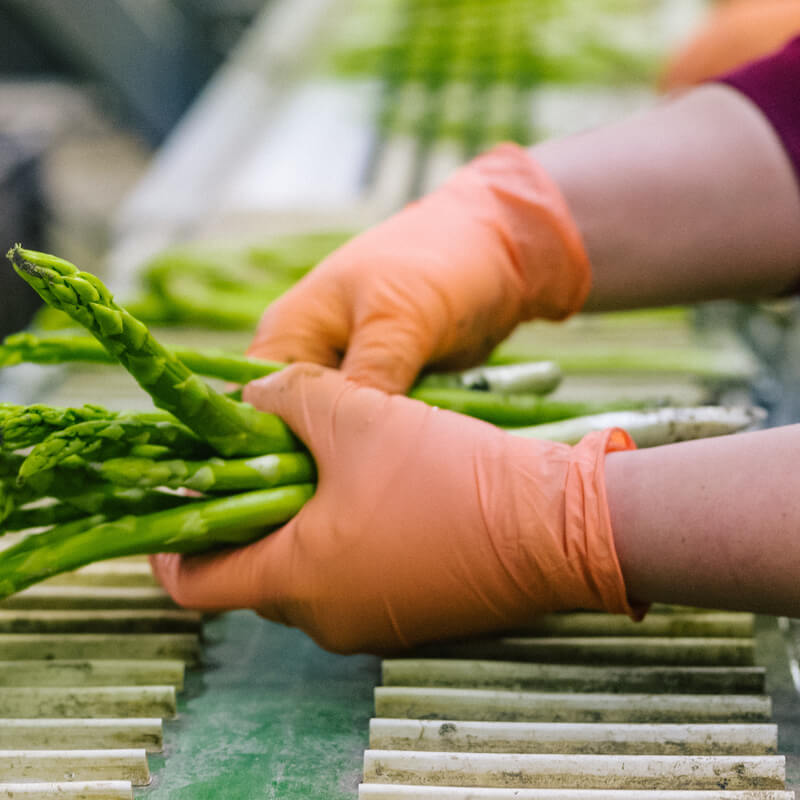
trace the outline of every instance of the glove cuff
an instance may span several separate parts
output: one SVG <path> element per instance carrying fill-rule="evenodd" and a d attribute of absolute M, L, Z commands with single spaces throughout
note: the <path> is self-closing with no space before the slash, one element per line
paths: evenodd
<path fill-rule="evenodd" d="M 586 581 L 587 597 L 596 600 L 596 606 L 612 613 L 623 613 L 636 620 L 642 620 L 650 605 L 630 605 L 621 569 L 616 551 L 606 492 L 605 477 L 605 457 L 608 453 L 635 449 L 636 445 L 627 432 L 620 428 L 612 428 L 587 435 L 574 448 L 574 465 L 567 480 L 568 513 L 566 535 L 568 539 L 583 536 L 585 544 Z M 582 520 L 576 520 L 578 510 L 582 510 Z"/>
<path fill-rule="evenodd" d="M 509 514 L 515 518 L 521 544 L 520 553 L 506 564 L 521 592 L 518 610 L 524 615 L 515 622 L 524 625 L 525 614 L 565 610 L 593 609 L 626 614 L 635 619 L 642 619 L 648 607 L 633 607 L 629 602 L 615 546 L 605 487 L 605 458 L 607 453 L 635 449 L 635 444 L 625 430 L 614 428 L 588 434 L 575 446 L 547 442 L 531 441 L 516 436 L 506 445 L 514 450 L 511 459 L 522 480 L 517 482 Z M 505 525 L 512 528 L 515 522 L 508 520 Z"/>

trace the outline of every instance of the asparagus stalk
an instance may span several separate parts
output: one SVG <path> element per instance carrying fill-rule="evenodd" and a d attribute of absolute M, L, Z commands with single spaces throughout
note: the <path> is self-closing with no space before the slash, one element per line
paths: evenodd
<path fill-rule="evenodd" d="M 31 528 L 48 527 L 77 520 L 86 517 L 86 513 L 75 506 L 65 503 L 54 503 L 50 505 L 27 508 L 18 508 L 12 511 L 0 525 L 0 533 L 25 530 Z"/>
<path fill-rule="evenodd" d="M 9 367 L 24 363 L 37 363 L 47 365 L 54 365 L 69 361 L 77 361 L 112 364 L 117 361 L 95 338 L 74 336 L 61 336 L 41 337 L 31 333 L 21 332 L 7 336 L 0 347 L 0 367 Z"/>
<path fill-rule="evenodd" d="M 27 477 L 20 486 L 18 475 L 16 490 L 19 497 L 18 505 L 22 505 L 44 497 L 51 497 L 60 499 L 75 498 L 92 493 L 105 491 L 107 487 L 101 480 L 88 473 L 85 469 L 70 467 L 60 468 L 40 471 Z"/>
<path fill-rule="evenodd" d="M 548 357 L 557 361 L 564 374 L 611 375 L 622 373 L 680 375 L 711 381 L 747 382 L 752 380 L 757 370 L 757 364 L 749 354 L 740 350 L 690 346 L 657 349 L 627 344 L 619 347 L 587 348 L 551 348 Z M 544 357 L 534 352 L 524 351 L 512 344 L 502 345 L 487 360 L 492 365 L 508 365 L 522 361 L 534 361 Z"/>
<path fill-rule="evenodd" d="M 460 412 L 502 426 L 520 426 L 537 424 L 604 411 L 642 407 L 645 403 L 634 403 L 630 401 L 602 404 L 575 402 L 553 401 L 534 395 L 510 395 L 461 389 L 440 389 L 423 387 L 412 389 L 410 396 L 434 406 Z"/>
<path fill-rule="evenodd" d="M 129 457 L 112 459 L 93 465 L 92 469 L 103 479 L 116 486 L 126 486 L 144 488 L 165 487 L 174 489 L 186 488 L 205 493 L 216 492 L 232 492 L 271 488 L 275 486 L 311 482 L 316 478 L 313 462 L 307 454 L 298 452 L 265 455 L 246 459 L 211 459 L 200 461 L 189 461 L 177 459 L 160 461 L 150 459 Z"/>
<path fill-rule="evenodd" d="M 648 447 L 693 439 L 729 434 L 755 427 L 764 420 L 766 415 L 763 409 L 756 407 L 736 407 L 704 406 L 692 408 L 667 408 L 645 411 L 620 411 L 584 416 L 546 424 L 508 429 L 515 435 L 574 444 L 588 433 L 614 427 L 625 428 L 639 447 Z"/>
<path fill-rule="evenodd" d="M 556 388 L 561 378 L 561 369 L 552 361 L 529 362 L 478 368 L 452 373 L 428 373 L 417 384 L 417 388 L 456 388 L 509 393 L 527 393 L 544 394 Z M 54 364 L 74 361 L 94 363 L 116 363 L 116 359 L 96 340 L 88 337 L 39 337 L 29 332 L 9 335 L 0 347 L 0 367 L 24 363 Z M 236 383 L 243 384 L 283 369 L 284 363 L 247 357 L 216 349 L 197 350 L 181 347 L 171 347 L 167 350 L 195 373 Z"/>
<path fill-rule="evenodd" d="M 239 384 L 244 384 L 273 373 L 283 368 L 285 364 L 278 362 L 251 358 L 241 355 L 228 353 L 218 349 L 207 349 L 200 351 L 179 347 L 174 347 L 170 350 L 193 371 L 204 376 L 213 377 Z"/>
<path fill-rule="evenodd" d="M 48 545 L 52 547 L 58 542 L 67 540 L 76 534 L 86 531 L 107 521 L 103 515 L 98 514 L 74 520 L 55 526 L 44 532 L 47 536 Z M 18 560 L 26 551 L 35 551 L 41 544 L 43 540 L 39 538 L 42 534 L 33 534 L 23 538 L 14 545 L 0 552 L 4 554 L 10 551 L 14 551 Z M 0 584 L 2 584 L 3 577 L 0 575 Z"/>
<path fill-rule="evenodd" d="M 79 423 L 53 433 L 34 447 L 19 469 L 18 480 L 20 485 L 36 473 L 52 469 L 62 464 L 81 465 L 88 461 L 97 461 L 130 455 L 132 448 L 153 447 L 159 448 L 159 453 L 188 457 L 207 457 L 211 454 L 208 445 L 183 425 L 166 421 L 151 422 L 145 419 L 127 419 L 121 417 L 114 419 L 98 419 Z"/>
<path fill-rule="evenodd" d="M 573 403 L 554 404 L 531 396 L 510 396 L 509 392 L 528 391 L 542 393 L 554 387 L 560 378 L 558 367 L 551 362 L 533 362 L 524 364 L 485 368 L 444 375 L 428 375 L 410 392 L 411 396 L 430 404 L 468 414 L 503 425 L 523 425 L 540 423 L 571 416 L 587 414 L 610 409 L 589 404 Z M 283 364 L 210 351 L 203 352 L 175 348 L 172 352 L 198 373 L 240 383 L 245 383 L 281 369 Z M 70 339 L 48 339 L 37 340 L 43 345 L 42 351 L 49 360 L 59 351 L 64 360 L 84 360 L 92 358 L 91 340 L 79 339 L 73 352 Z M 33 337 L 26 335 L 24 350 L 19 350 L 20 357 L 35 362 L 39 360 L 37 344 Z M 92 343 L 98 360 L 105 360 L 108 355 L 98 343 Z M 614 404 L 614 408 L 631 408 L 631 403 Z M 15 342 L 9 343 L 10 336 L 2 347 L 16 347 Z M 473 390 L 493 388 L 495 393 Z"/>
<path fill-rule="evenodd" d="M 511 394 L 525 393 L 532 394 L 546 394 L 554 390 L 561 381 L 561 370 L 554 361 L 540 361 L 498 366 L 484 366 L 455 373 L 431 374 L 425 376 L 417 383 L 416 388 L 457 388 Z"/>
<path fill-rule="evenodd" d="M 18 499 L 16 489 L 5 480 L 0 481 L 0 524 L 4 520 L 21 504 Z"/>
<path fill-rule="evenodd" d="M 257 323 L 265 306 L 292 284 L 348 237 L 343 233 L 294 236 L 282 241 L 274 241 L 267 247 L 216 249 L 212 247 L 169 250 L 158 255 L 146 268 L 143 276 L 149 292 L 128 309 L 144 320 L 209 326 L 219 328 L 239 328 L 250 329 Z"/>
<path fill-rule="evenodd" d="M 225 456 L 255 455 L 296 449 L 296 441 L 284 423 L 275 416 L 259 412 L 250 405 L 237 402 L 214 391 L 178 359 L 155 340 L 144 325 L 115 303 L 108 289 L 94 276 L 57 257 L 26 250 L 17 245 L 8 253 L 14 268 L 40 295 L 49 305 L 64 311 L 89 330 L 102 345 L 117 358 L 151 396 L 157 406 L 170 412 Z"/>
<path fill-rule="evenodd" d="M 104 491 L 95 491 L 67 498 L 63 501 L 45 505 L 17 508 L 0 525 L 0 533 L 62 524 L 83 518 L 90 514 L 98 514 L 109 520 L 115 519 L 128 514 L 144 514 L 184 505 L 199 501 L 193 496 L 132 488 L 119 488 L 110 486 Z"/>
<path fill-rule="evenodd" d="M 89 337 L 66 337 L 62 336 L 42 337 L 29 333 L 20 333 L 7 336 L 0 347 L 0 366 L 12 366 L 21 363 L 55 364 L 74 361 L 80 362 L 113 364 L 118 362 L 97 340 Z M 216 349 L 195 350 L 182 347 L 165 348 L 195 373 L 237 383 L 246 383 L 274 372 L 284 367 L 283 363 L 250 358 Z"/>
<path fill-rule="evenodd" d="M 29 489 L 21 490 L 16 487 L 16 480 L 19 469 L 24 461 L 24 456 L 0 451 L 0 524 L 19 506 L 36 498 Z"/>
<path fill-rule="evenodd" d="M 66 526 L 58 526 L 43 533 L 30 535 L 17 544 L 0 552 L 0 599 L 56 574 L 75 569 L 92 562 L 121 556 L 162 552 L 198 552 L 220 546 L 245 544 L 261 536 L 271 527 L 282 524 L 292 517 L 313 494 L 314 486 L 310 484 L 298 484 L 194 503 L 188 506 L 140 516 L 126 516 L 114 521 L 96 524 L 83 530 L 64 533 Z"/>

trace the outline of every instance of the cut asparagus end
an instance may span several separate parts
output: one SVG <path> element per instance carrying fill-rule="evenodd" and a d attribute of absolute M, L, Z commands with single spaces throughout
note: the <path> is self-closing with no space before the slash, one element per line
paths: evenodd
<path fill-rule="evenodd" d="M 515 435 L 574 444 L 590 432 L 616 427 L 625 429 L 640 448 L 740 432 L 758 427 L 766 418 L 766 410 L 755 406 L 730 407 L 714 406 L 680 408 L 664 408 L 646 411 L 620 411 L 584 416 L 547 424 L 507 429 Z"/>

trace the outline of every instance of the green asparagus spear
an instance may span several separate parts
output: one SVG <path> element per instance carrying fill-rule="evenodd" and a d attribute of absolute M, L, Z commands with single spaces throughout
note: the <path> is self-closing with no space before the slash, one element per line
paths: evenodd
<path fill-rule="evenodd" d="M 68 361 L 80 361 L 113 364 L 117 360 L 98 341 L 90 337 L 64 336 L 41 337 L 28 332 L 21 332 L 7 336 L 0 347 L 0 367 L 9 367 L 24 363 L 36 363 L 48 365 L 59 364 Z"/>
<path fill-rule="evenodd" d="M 21 504 L 17 496 L 17 491 L 14 486 L 7 479 L 0 481 L 0 524 L 4 520 Z"/>
<path fill-rule="evenodd" d="M 466 414 L 502 426 L 514 426 L 531 425 L 605 411 L 643 407 L 648 404 L 628 401 L 615 403 L 602 404 L 556 401 L 550 400 L 534 395 L 511 395 L 461 389 L 441 389 L 424 387 L 410 391 L 410 396 L 432 405 Z"/>
<path fill-rule="evenodd" d="M 144 419 L 127 419 L 119 417 L 111 420 L 103 419 L 85 421 L 55 432 L 34 447 L 19 469 L 18 480 L 20 486 L 36 473 L 52 469 L 61 464 L 75 465 L 129 455 L 135 446 L 141 452 L 142 446 L 155 446 L 174 456 L 185 457 L 208 457 L 213 454 L 207 444 L 183 425 L 166 421 L 151 422 Z"/>
<path fill-rule="evenodd" d="M 221 546 L 245 544 L 261 536 L 271 527 L 282 524 L 292 517 L 313 494 L 314 486 L 310 484 L 298 484 L 194 503 L 188 506 L 140 516 L 126 516 L 114 521 L 101 523 L 76 533 L 73 529 L 66 536 L 63 531 L 66 526 L 58 526 L 43 533 L 30 535 L 15 545 L 0 552 L 0 599 L 53 575 L 75 569 L 91 562 L 121 556 L 162 552 L 198 552 Z"/>
<path fill-rule="evenodd" d="M 54 526 L 44 533 L 48 534 L 47 543 L 51 547 L 57 542 L 64 541 L 75 535 L 107 522 L 106 518 L 102 514 L 86 516 Z M 36 537 L 42 534 L 31 534 L 21 539 L 14 545 L 1 552 L 7 552 L 12 550 L 16 553 L 17 561 L 26 551 L 34 551 L 45 541 Z M 44 552 L 42 556 L 46 558 Z"/>
<path fill-rule="evenodd" d="M 84 469 L 69 467 L 61 467 L 54 469 L 46 470 L 33 474 L 20 485 L 18 481 L 18 475 L 0 481 L 0 507 L 5 512 L 0 514 L 0 520 L 4 519 L 13 510 L 43 498 L 51 498 L 64 499 L 81 497 L 107 491 L 110 487 L 99 478 Z"/>
<path fill-rule="evenodd" d="M 577 348 L 573 345 L 549 348 L 546 356 L 539 351 L 522 349 L 513 343 L 495 349 L 487 362 L 492 365 L 509 365 L 524 361 L 535 361 L 547 357 L 556 360 L 565 375 L 577 374 L 588 375 L 613 375 L 624 373 L 673 375 L 690 376 L 710 382 L 750 382 L 758 370 L 756 361 L 745 350 L 699 346 L 664 347 L 660 348 L 633 345 L 596 347 L 590 344 Z"/>
<path fill-rule="evenodd" d="M 42 337 L 29 333 L 18 333 L 7 336 L 0 347 L 0 366 L 11 366 L 21 363 L 55 364 L 73 361 L 93 363 L 117 363 L 116 359 L 95 339 L 88 337 Z M 246 383 L 277 371 L 286 365 L 282 363 L 250 358 L 216 349 L 195 350 L 182 347 L 165 348 L 195 373 L 237 383 Z"/>
<path fill-rule="evenodd" d="M 15 269 L 51 306 L 63 310 L 85 327 L 118 359 L 152 397 L 156 405 L 170 412 L 225 456 L 252 455 L 296 449 L 296 441 L 284 423 L 275 416 L 257 411 L 252 406 L 229 399 L 213 390 L 153 338 L 145 326 L 114 302 L 110 292 L 96 277 L 55 256 L 24 250 L 18 245 L 8 252 Z"/>
<path fill-rule="evenodd" d="M 103 479 L 116 486 L 128 486 L 144 488 L 165 487 L 176 489 L 186 488 L 205 493 L 215 492 L 230 492 L 270 488 L 275 486 L 309 482 L 316 479 L 313 462 L 307 454 L 298 452 L 265 455 L 246 459 L 234 459 L 224 460 L 214 458 L 202 461 L 170 460 L 158 461 L 142 458 L 115 458 L 93 465 L 92 469 Z"/>
<path fill-rule="evenodd" d="M 669 407 L 642 411 L 626 410 L 595 414 L 526 427 L 509 428 L 509 432 L 519 436 L 575 444 L 588 433 L 614 427 L 624 428 L 640 448 L 655 446 L 693 439 L 732 434 L 761 425 L 766 417 L 764 410 L 755 406 L 700 406 L 684 408 Z"/>
<path fill-rule="evenodd" d="M 551 361 L 540 361 L 496 366 L 483 366 L 459 372 L 435 374 L 431 373 L 424 376 L 416 385 L 417 389 L 440 388 L 453 388 L 486 391 L 508 394 L 545 394 L 554 390 L 561 381 L 561 372 L 558 365 Z"/>
<path fill-rule="evenodd" d="M 428 373 L 417 383 L 417 388 L 456 388 L 513 393 L 525 392 L 539 394 L 549 392 L 559 384 L 561 376 L 559 366 L 550 360 L 489 367 L 483 367 L 452 373 Z M 111 364 L 114 360 L 98 341 L 87 337 L 38 337 L 28 332 L 7 337 L 0 348 L 0 366 L 24 362 L 48 364 L 76 361 Z M 195 350 L 188 348 L 172 347 L 168 350 L 195 373 L 237 383 L 244 384 L 282 369 L 283 363 L 246 357 L 219 350 Z"/>
<path fill-rule="evenodd" d="M 0 524 L 0 533 L 61 524 L 85 517 L 89 514 L 99 514 L 110 521 L 129 514 L 145 514 L 168 509 L 199 501 L 197 497 L 135 488 L 118 488 L 110 485 L 105 491 L 88 492 L 82 495 L 77 495 L 49 505 L 17 508 Z"/>
<path fill-rule="evenodd" d="M 31 446 L 43 440 L 52 433 L 82 422 L 109 419 L 119 415 L 100 407 L 88 404 L 78 408 L 55 408 L 39 404 L 27 406 L 3 404 L 0 407 L 0 448 L 11 451 Z"/>
<path fill-rule="evenodd" d="M 279 362 L 251 358 L 217 349 L 207 349 L 200 351 L 179 347 L 174 347 L 170 350 L 193 371 L 201 375 L 218 378 L 223 380 L 240 384 L 244 384 L 278 371 L 286 365 Z"/>

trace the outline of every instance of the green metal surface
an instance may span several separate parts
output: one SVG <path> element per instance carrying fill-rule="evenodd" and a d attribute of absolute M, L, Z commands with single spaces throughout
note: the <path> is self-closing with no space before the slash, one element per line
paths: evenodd
<path fill-rule="evenodd" d="M 368 722 L 373 710 L 373 689 L 379 680 L 379 659 L 367 656 L 335 656 L 320 649 L 301 632 L 264 621 L 250 612 L 234 612 L 214 619 L 205 625 L 204 667 L 187 673 L 185 691 L 180 695 L 178 720 L 165 723 L 165 753 L 149 757 L 153 780 L 149 787 L 136 791 L 136 797 L 151 800 L 254 800 L 258 798 L 354 800 L 361 775 L 363 752 L 368 744 Z"/>

